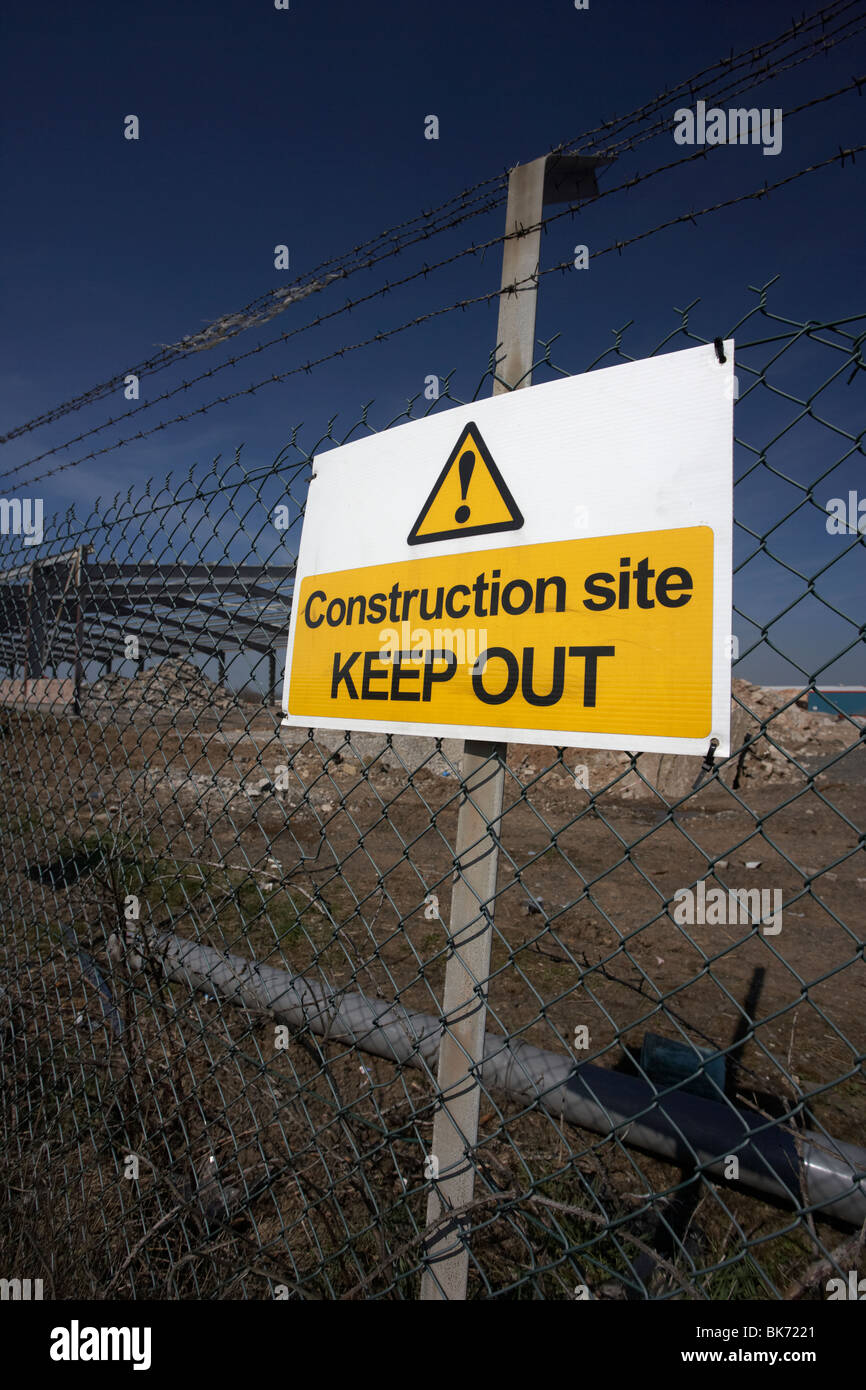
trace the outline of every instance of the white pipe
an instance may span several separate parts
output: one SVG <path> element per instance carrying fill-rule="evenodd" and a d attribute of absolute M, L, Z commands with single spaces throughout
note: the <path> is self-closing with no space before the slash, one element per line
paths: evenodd
<path fill-rule="evenodd" d="M 738 1184 L 797 1206 L 805 1205 L 857 1227 L 866 1220 L 866 1149 L 806 1130 L 799 1136 L 773 1122 L 737 1108 L 680 1090 L 661 1095 L 644 1079 L 574 1061 L 517 1039 L 486 1033 L 481 1079 L 484 1086 L 534 1104 L 577 1126 L 605 1135 L 615 1133 L 620 1141 L 687 1168 L 697 1165 L 722 1178 L 731 1156 L 739 1160 Z M 149 959 L 159 962 L 166 976 L 253 1010 L 263 1010 L 299 1028 L 305 1026 L 324 1039 L 343 1042 L 403 1066 L 425 1069 L 435 1078 L 442 1024 L 431 1016 L 371 1001 L 359 992 L 343 993 L 314 979 L 226 954 L 170 934 L 148 939 Z M 142 968 L 141 940 L 130 952 L 133 968 Z"/>

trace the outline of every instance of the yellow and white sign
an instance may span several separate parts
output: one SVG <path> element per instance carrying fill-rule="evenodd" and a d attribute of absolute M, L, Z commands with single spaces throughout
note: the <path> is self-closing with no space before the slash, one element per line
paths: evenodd
<path fill-rule="evenodd" d="M 709 346 L 511 393 L 431 417 L 317 456 L 306 510 L 290 628 L 284 699 L 287 724 L 662 752 L 705 753 L 710 737 L 718 738 L 720 756 L 729 753 L 731 589 L 733 343 L 721 364 Z"/>

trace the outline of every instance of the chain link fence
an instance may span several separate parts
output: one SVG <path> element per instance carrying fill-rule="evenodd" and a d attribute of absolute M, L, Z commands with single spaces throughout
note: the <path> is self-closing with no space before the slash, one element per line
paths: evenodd
<path fill-rule="evenodd" d="M 424 1267 L 437 1063 L 461 775 L 459 746 L 454 741 L 282 729 L 277 687 L 312 455 L 374 428 L 367 411 L 347 435 L 289 444 L 267 468 L 236 459 L 23 535 L 4 537 L 0 579 L 3 920 L 0 1008 L 4 1204 L 0 1226 L 4 1274 L 42 1279 L 48 1297 L 417 1299 Z M 725 334 L 737 340 L 733 755 L 711 769 L 692 759 L 510 745 L 495 896 L 478 909 L 494 918 L 486 1049 L 473 1202 L 457 1216 L 470 1253 L 469 1297 L 551 1299 L 825 1299 L 830 1279 L 864 1271 L 864 1005 L 863 708 L 849 692 L 818 694 L 862 643 L 863 544 L 855 485 L 862 476 L 864 318 L 800 324 L 771 309 L 766 286 Z M 652 354 L 631 326 L 588 369 Z M 654 352 L 713 340 L 696 334 L 692 305 Z M 560 340 L 545 346 L 533 380 L 569 374 Z M 393 423 L 461 402 L 446 377 L 435 402 L 421 398 Z M 757 682 L 762 671 L 785 672 L 772 688 Z"/>

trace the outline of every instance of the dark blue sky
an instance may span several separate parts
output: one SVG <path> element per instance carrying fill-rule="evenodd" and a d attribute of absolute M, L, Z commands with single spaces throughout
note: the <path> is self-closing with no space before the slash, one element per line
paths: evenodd
<path fill-rule="evenodd" d="M 421 5 L 294 0 L 286 13 L 264 0 L 239 3 L 41 6 L 6 4 L 2 38 L 3 334 L 0 388 L 4 432 L 383 230 L 644 101 L 731 52 L 772 37 L 791 23 L 790 0 L 714 5 L 595 0 L 581 12 L 569 0 Z M 611 331 L 634 319 L 624 346 L 635 357 L 651 351 L 679 320 L 673 309 L 700 300 L 689 321 L 698 336 L 725 335 L 755 300 L 746 287 L 780 276 L 768 302 L 783 318 L 826 321 L 863 312 L 863 153 L 855 166 L 834 164 L 773 194 L 661 233 L 570 275 L 546 277 L 539 298 L 538 336 L 561 335 L 552 358 L 567 371 L 582 370 L 612 343 Z M 433 319 L 407 332 L 44 480 L 37 486 L 48 514 L 73 502 L 86 514 L 94 497 L 244 448 L 250 466 L 271 460 L 299 421 L 309 445 L 338 413 L 337 433 L 350 427 L 367 400 L 377 428 L 390 420 L 431 374 L 455 370 L 454 394 L 468 400 L 486 368 L 496 331 L 494 302 Z M 577 241 L 595 251 L 685 213 L 773 182 L 865 139 L 864 98 L 853 92 L 788 118 L 791 108 L 842 87 L 866 70 L 866 30 L 731 104 L 783 108 L 783 149 L 775 158 L 754 147 L 727 147 L 552 224 L 543 242 L 543 265 L 569 258 Z M 21 479 L 266 376 L 499 285 L 499 248 L 456 264 L 261 354 L 185 394 L 16 475 Z M 288 310 L 268 326 L 233 340 L 239 352 L 434 260 L 501 232 L 500 207 Z M 3 473 L 129 407 L 116 395 L 5 445 L 0 455 Z M 814 572 L 834 554 L 820 518 L 800 513 L 778 543 Z M 605 188 L 680 157 L 670 124 L 601 177 Z M 790 638 L 806 665 L 842 648 L 844 635 L 815 610 L 800 613 Z M 841 436 L 806 440 L 801 432 L 778 462 L 806 482 L 845 448 Z M 761 561 L 748 587 L 759 620 L 783 605 L 791 580 Z M 784 495 L 758 478 L 742 491 L 747 523 L 762 528 L 781 513 Z M 828 578 L 828 592 L 846 613 L 862 605 L 862 551 Z M 840 385 L 828 408 L 833 422 L 854 435 L 863 430 L 863 374 L 847 389 Z M 217 348 L 143 383 L 143 399 L 226 359 Z M 788 388 L 810 390 L 836 366 L 831 348 L 790 368 Z M 821 502 L 863 485 L 862 452 L 815 491 Z M 783 423 L 765 403 L 737 407 L 762 445 Z M 743 669 L 758 678 L 784 680 L 791 674 L 767 653 Z M 827 674 L 851 682 L 866 679 L 862 658 L 847 657 Z M 290 246 L 291 270 L 273 269 L 276 243 Z M 123 118 L 140 117 L 140 140 L 123 139 Z M 439 116 L 440 140 L 424 140 L 424 117 Z M 831 27 L 866 12 L 855 3 Z M 15 481 L 0 478 L 0 491 L 14 496 Z"/>

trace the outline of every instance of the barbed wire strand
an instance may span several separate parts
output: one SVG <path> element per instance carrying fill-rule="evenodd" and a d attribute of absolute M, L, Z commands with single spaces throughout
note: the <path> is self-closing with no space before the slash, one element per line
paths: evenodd
<path fill-rule="evenodd" d="M 1 474 L 0 482 L 11 478 L 53 455 L 161 403 L 274 346 L 289 340 L 404 286 L 471 255 L 483 254 L 509 239 L 504 232 L 484 242 L 470 245 L 437 262 L 423 267 L 353 300 L 295 329 L 283 332 L 193 377 L 182 381 L 163 393 L 103 422 Z M 630 178 L 586 200 L 585 207 L 621 192 L 628 191 L 656 176 L 705 157 L 723 146 L 705 146 L 682 157 Z M 861 88 L 866 78 L 854 78 L 843 87 L 805 102 L 786 113 L 788 120 L 816 106 Z M 563 217 L 576 215 L 583 207 L 571 205 L 545 216 L 539 224 L 544 230 Z M 79 461 L 87 461 L 102 451 L 98 451 Z"/>
<path fill-rule="evenodd" d="M 507 195 L 507 170 L 479 181 L 438 206 L 390 228 L 341 256 L 329 259 L 288 286 L 266 292 L 241 309 L 217 319 L 200 333 L 188 335 L 177 344 L 162 345 L 161 352 L 97 385 L 0 436 L 0 443 L 6 443 L 89 405 L 124 386 L 127 375 L 151 375 L 174 364 L 180 357 L 215 346 L 279 314 L 291 305 L 389 256 L 401 254 L 408 246 L 435 236 L 498 206 Z M 844 0 L 794 22 L 779 35 L 728 57 L 692 75 L 621 118 L 612 118 L 547 152 L 552 155 L 590 146 L 579 143 L 598 133 L 622 133 L 634 124 L 642 124 L 654 113 L 687 91 L 693 95 L 699 81 L 720 68 L 727 78 L 735 69 L 753 64 L 819 25 L 823 28 L 857 5 L 860 0 Z M 840 29 L 813 39 L 774 65 L 766 63 L 763 71 L 746 78 L 745 87 L 760 85 L 789 68 L 816 56 L 863 28 L 862 11 L 843 21 Z M 608 145 L 602 153 L 613 156 L 647 141 L 666 125 L 662 119 L 647 129 Z M 400 245 L 399 234 L 434 218 L 442 218 L 441 225 L 427 226 Z M 714 101 L 738 94 L 744 87 L 743 82 L 706 96 Z M 448 218 L 445 214 L 457 202 L 461 212 Z M 478 193 L 497 184 L 501 187 L 497 193 Z M 376 250 L 384 241 L 395 242 L 385 250 Z M 359 262 L 348 268 L 353 257 Z"/>
<path fill-rule="evenodd" d="M 420 324 L 478 304 L 487 303 L 504 295 L 531 290 L 543 277 L 556 272 L 562 273 L 573 267 L 573 260 L 566 259 L 544 269 L 523 281 L 461 300 L 418 316 L 388 330 L 381 331 L 354 344 L 346 345 L 313 361 L 264 378 L 248 386 L 226 394 L 190 411 L 178 415 L 78 459 L 67 461 L 20 484 L 29 486 L 167 428 L 205 414 L 214 407 L 256 392 L 302 372 L 307 373 L 323 363 L 387 340 Z M 760 199 L 808 175 L 848 159 L 854 162 L 856 154 L 865 151 L 866 143 L 844 148 L 822 161 L 805 167 L 770 184 L 765 182 L 761 188 L 725 199 L 701 209 L 680 214 L 644 231 L 616 241 L 592 254 L 594 259 L 626 248 L 672 227 L 697 220 L 710 214 L 752 200 Z"/>

